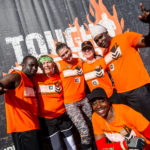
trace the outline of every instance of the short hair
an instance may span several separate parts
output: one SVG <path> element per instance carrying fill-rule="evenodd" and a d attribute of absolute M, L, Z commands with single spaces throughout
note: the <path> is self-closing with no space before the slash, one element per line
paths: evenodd
<path fill-rule="evenodd" d="M 25 64 L 29 58 L 37 60 L 36 57 L 35 57 L 31 55 L 28 55 L 24 57 L 22 63 L 20 64 Z"/>

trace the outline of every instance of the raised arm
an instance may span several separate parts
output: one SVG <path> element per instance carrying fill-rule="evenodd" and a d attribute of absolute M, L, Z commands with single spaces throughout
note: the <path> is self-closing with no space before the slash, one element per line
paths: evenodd
<path fill-rule="evenodd" d="M 136 46 L 137 48 L 150 47 L 150 14 L 150 10 L 146 10 L 141 2 L 140 5 L 142 13 L 140 17 L 139 15 L 139 18 L 142 22 L 147 23 L 149 24 L 149 33 L 147 35 L 143 35 L 139 41 Z"/>
<path fill-rule="evenodd" d="M 12 73 L 14 74 L 9 74 L 0 80 L 0 95 L 5 94 L 3 93 L 7 92 L 7 89 L 14 89 L 19 85 L 21 80 L 21 76 L 17 73 Z"/>

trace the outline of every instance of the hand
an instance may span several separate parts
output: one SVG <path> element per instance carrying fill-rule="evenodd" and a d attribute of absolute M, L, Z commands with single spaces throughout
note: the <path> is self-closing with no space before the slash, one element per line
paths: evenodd
<path fill-rule="evenodd" d="M 57 93 L 61 93 L 62 91 L 62 87 L 56 87 L 55 90 Z"/>
<path fill-rule="evenodd" d="M 6 87 L 5 89 L 2 83 L 0 83 L 0 95 L 1 95 L 7 92 L 7 91 Z"/>
<path fill-rule="evenodd" d="M 83 71 L 82 71 L 81 67 L 77 66 L 74 68 L 77 70 L 77 74 L 80 76 L 83 75 Z"/>
<path fill-rule="evenodd" d="M 136 137 L 136 135 L 134 131 L 132 130 L 129 135 L 125 135 L 125 139 L 127 140 L 131 140 L 129 139 Z"/>
<path fill-rule="evenodd" d="M 57 93 L 61 93 L 62 91 L 62 87 L 60 82 L 58 81 L 54 83 L 55 85 L 55 90 Z"/>
<path fill-rule="evenodd" d="M 142 11 L 142 15 L 140 16 L 139 17 L 140 20 L 145 23 L 150 23 L 150 10 L 146 10 L 144 7 L 142 3 L 140 3 L 141 11 Z"/>
<path fill-rule="evenodd" d="M 143 149 L 146 143 L 144 139 L 139 137 L 136 137 L 132 138 L 130 140 L 126 140 L 126 143 L 129 149 L 139 149 L 139 150 Z"/>
<path fill-rule="evenodd" d="M 83 75 L 83 73 L 82 69 L 81 69 L 77 71 L 77 73 L 79 76 Z"/>
<path fill-rule="evenodd" d="M 15 71 L 17 71 L 13 68 L 12 68 L 8 70 L 8 74 L 10 74 Z"/>
<path fill-rule="evenodd" d="M 104 76 L 104 70 L 101 66 L 95 69 L 96 73 L 96 75 L 99 79 L 100 78 Z"/>

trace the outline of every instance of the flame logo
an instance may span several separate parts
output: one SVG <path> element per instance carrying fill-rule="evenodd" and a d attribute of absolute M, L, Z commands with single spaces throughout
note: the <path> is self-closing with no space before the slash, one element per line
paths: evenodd
<path fill-rule="evenodd" d="M 100 23 L 106 27 L 108 31 L 111 36 L 116 36 L 114 35 L 122 33 L 124 26 L 124 20 L 122 17 L 120 23 L 119 21 L 117 13 L 115 6 L 116 5 L 111 6 L 113 7 L 113 15 L 110 14 L 106 7 L 103 3 L 102 0 L 99 0 L 97 4 L 96 0 L 90 0 L 92 7 L 93 5 L 93 10 L 91 6 L 89 6 L 89 11 L 91 15 L 95 18 L 95 22 L 92 22 L 90 19 L 89 15 L 86 16 L 88 24 L 84 23 L 81 27 L 78 22 L 78 18 L 75 18 L 75 19 L 72 26 L 69 23 L 69 27 L 75 29 L 73 30 L 75 31 L 70 33 L 70 37 L 72 38 L 72 41 L 74 45 L 75 46 L 70 48 L 72 49 L 74 55 L 75 55 L 82 58 L 82 54 L 80 50 L 80 46 L 83 41 L 87 40 L 91 41 L 96 51 L 97 50 L 100 54 L 100 48 L 98 48 L 96 44 L 93 41 L 91 37 L 91 33 L 90 28 L 96 24 Z M 66 40 L 69 36 L 68 34 L 68 37 L 66 33 L 64 33 Z M 86 29 L 84 29 L 84 25 L 86 27 Z"/>
<path fill-rule="evenodd" d="M 76 17 L 72 25 L 71 24 L 67 25 L 70 27 L 64 31 L 64 35 L 67 43 L 70 48 L 71 48 L 74 55 L 74 56 L 83 58 L 80 45 L 83 41 L 87 40 L 91 41 L 95 49 L 98 53 L 101 53 L 101 51 L 93 41 L 91 37 L 91 33 L 90 28 L 96 24 L 100 23 L 106 27 L 108 31 L 111 36 L 122 33 L 124 26 L 124 20 L 122 17 L 120 23 L 119 21 L 115 5 L 111 6 L 113 7 L 113 15 L 110 14 L 106 7 L 103 3 L 102 0 L 99 0 L 97 4 L 96 0 L 90 0 L 92 7 L 90 5 L 89 8 L 90 15 L 91 15 L 95 18 L 95 22 L 92 22 L 90 19 L 89 14 L 86 16 L 88 24 L 86 22 L 85 24 L 80 26 L 78 22 L 78 18 Z M 59 60 L 60 58 L 55 54 L 52 53 L 48 55 L 52 57 L 53 57 L 55 61 Z M 16 64 L 16 68 L 19 64 L 16 61 L 15 66 Z M 3 73 L 3 75 L 6 75 L 6 73 Z M 56 44 L 55 40 L 54 43 Z M 91 8 L 93 7 L 93 9 Z M 86 30 L 85 28 L 86 26 Z"/>

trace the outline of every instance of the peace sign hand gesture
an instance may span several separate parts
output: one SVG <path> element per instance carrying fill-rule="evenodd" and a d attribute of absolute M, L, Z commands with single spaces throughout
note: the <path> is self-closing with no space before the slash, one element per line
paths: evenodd
<path fill-rule="evenodd" d="M 141 16 L 139 16 L 139 18 L 142 22 L 146 23 L 150 23 L 150 10 L 145 9 L 142 3 L 140 3 L 141 10 L 142 12 Z"/>

